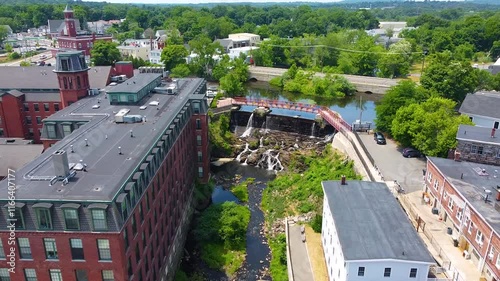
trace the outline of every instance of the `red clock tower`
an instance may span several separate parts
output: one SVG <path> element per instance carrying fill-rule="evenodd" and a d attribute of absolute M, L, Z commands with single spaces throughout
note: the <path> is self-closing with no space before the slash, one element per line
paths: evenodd
<path fill-rule="evenodd" d="M 88 73 L 89 68 L 86 63 L 84 53 L 80 51 L 70 51 L 68 52 L 59 52 L 56 56 L 56 67 L 54 71 L 57 75 L 60 89 L 61 102 L 63 107 L 67 106 L 86 96 L 90 88 Z"/>
<path fill-rule="evenodd" d="M 74 16 L 73 11 L 69 6 L 70 5 L 67 5 L 64 11 L 65 25 L 66 32 L 65 33 L 66 36 L 75 37 L 76 37 L 77 33 L 76 32 L 75 19 L 72 17 Z"/>

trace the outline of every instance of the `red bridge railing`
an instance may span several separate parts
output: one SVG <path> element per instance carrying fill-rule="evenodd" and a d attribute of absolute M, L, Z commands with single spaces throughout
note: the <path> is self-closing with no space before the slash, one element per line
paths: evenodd
<path fill-rule="evenodd" d="M 326 107 L 321 107 L 316 105 L 297 103 L 286 101 L 273 100 L 267 99 L 255 99 L 240 97 L 236 97 L 232 99 L 232 104 L 241 105 L 259 106 L 271 108 L 277 108 L 308 112 L 314 113 L 318 113 L 331 125 L 338 131 L 344 133 L 347 131 L 352 131 L 352 126 L 345 121 L 338 113 Z"/>

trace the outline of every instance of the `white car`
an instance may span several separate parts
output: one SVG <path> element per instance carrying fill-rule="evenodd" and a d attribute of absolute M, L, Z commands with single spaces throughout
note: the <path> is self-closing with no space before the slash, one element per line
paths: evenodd
<path fill-rule="evenodd" d="M 96 104 L 97 105 L 93 105 L 92 108 L 93 109 L 99 109 L 100 107 L 100 105 Z"/>
<path fill-rule="evenodd" d="M 139 108 L 140 110 L 144 110 L 148 107 L 145 105 L 141 106 Z"/>
<path fill-rule="evenodd" d="M 115 82 L 113 82 L 108 85 L 110 86 L 115 86 L 118 84 Z"/>
<path fill-rule="evenodd" d="M 153 101 L 148 104 L 151 106 L 158 106 L 159 104 L 159 102 L 157 101 Z"/>

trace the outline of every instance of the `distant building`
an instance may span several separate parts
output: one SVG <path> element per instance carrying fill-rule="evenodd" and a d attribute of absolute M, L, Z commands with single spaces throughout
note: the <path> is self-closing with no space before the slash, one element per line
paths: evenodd
<path fill-rule="evenodd" d="M 448 227 L 449 233 L 459 248 L 463 250 L 464 259 L 470 259 L 483 275 L 481 280 L 500 280 L 500 209 L 499 170 L 497 166 L 433 157 L 428 157 L 425 178 L 425 192 L 430 198 L 431 205 L 436 214 L 443 220 Z M 451 238 L 449 243 L 453 243 Z"/>
<path fill-rule="evenodd" d="M 232 59 L 238 58 L 243 55 L 246 57 L 250 56 L 252 55 L 252 51 L 259 49 L 259 47 L 251 46 L 253 47 L 248 46 L 250 47 L 243 47 L 230 49 L 228 56 Z"/>
<path fill-rule="evenodd" d="M 489 66 L 488 65 L 488 70 L 491 74 L 495 75 L 499 73 L 500 73 L 500 58 L 498 58 L 496 62 L 493 64 Z"/>
<path fill-rule="evenodd" d="M 87 26 L 90 31 L 94 33 L 99 34 L 101 35 L 106 34 L 107 29 L 108 29 L 114 25 L 112 24 L 120 24 L 121 22 L 121 20 L 111 20 L 107 21 L 103 20 L 98 20 L 100 21 L 88 22 L 87 21 Z"/>
<path fill-rule="evenodd" d="M 158 49 L 157 41 L 156 41 L 152 39 L 126 39 L 123 44 L 125 46 L 136 47 L 140 47 L 147 48 L 150 50 L 154 50 Z"/>
<path fill-rule="evenodd" d="M 85 55 L 87 60 L 89 60 L 91 50 L 95 41 L 100 40 L 111 41 L 113 36 L 100 35 L 96 35 L 94 32 L 92 35 L 84 34 L 80 34 L 77 29 L 77 20 L 74 19 L 73 12 L 67 5 L 64 11 L 64 28 L 57 38 L 58 44 L 60 50 L 72 50 L 83 51 Z M 50 27 L 50 21 L 49 24 Z"/>
<path fill-rule="evenodd" d="M 477 126 L 464 125 L 460 125 L 456 136 L 457 142 L 457 147 L 455 153 L 456 159 L 485 164 L 500 165 L 500 139 L 497 134 L 496 129 Z"/>
<path fill-rule="evenodd" d="M 154 50 L 150 51 L 149 57 L 149 61 L 154 64 L 162 64 L 161 57 L 162 49 L 156 49 L 158 50 Z"/>
<path fill-rule="evenodd" d="M 399 204 L 389 190 L 385 183 L 361 181 L 343 181 L 322 181 L 324 195 L 322 231 L 321 236 L 328 274 L 330 281 L 356 281 L 361 280 L 378 281 L 383 280 L 406 281 L 427 281 L 430 266 L 436 263 Z"/>
<path fill-rule="evenodd" d="M 459 110 L 460 113 L 468 116 L 472 122 L 474 122 L 476 126 L 499 129 L 500 119 L 500 92 L 490 91 L 491 92 L 483 91 L 472 94 L 467 94 Z"/>
<path fill-rule="evenodd" d="M 119 46 L 117 47 L 122 57 L 122 58 L 126 58 L 131 57 L 137 59 L 142 59 L 146 61 L 149 61 L 150 49 L 149 47 L 145 47 L 127 46 Z"/>
<path fill-rule="evenodd" d="M 226 53 L 229 53 L 231 49 L 236 48 L 255 46 L 259 44 L 260 40 L 260 36 L 255 34 L 247 33 L 238 33 L 234 34 L 229 34 L 228 38 L 220 39 L 215 40 L 220 43 L 224 49 Z"/>
<path fill-rule="evenodd" d="M 48 29 L 47 35 L 51 38 L 54 39 L 58 37 L 60 36 L 58 35 L 64 34 L 66 28 L 66 24 L 64 19 L 60 20 L 48 20 L 48 25 L 47 29 Z M 74 24 L 75 22 L 75 28 L 77 33 L 78 33 L 82 32 L 79 19 L 75 19 Z"/>

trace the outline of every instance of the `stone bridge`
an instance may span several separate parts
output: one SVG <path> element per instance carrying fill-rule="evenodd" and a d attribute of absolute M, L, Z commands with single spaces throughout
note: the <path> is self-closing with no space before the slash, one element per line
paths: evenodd
<path fill-rule="evenodd" d="M 383 78 L 363 76 L 349 75 L 339 74 L 344 76 L 347 80 L 355 86 L 358 92 L 370 93 L 379 94 L 383 94 L 392 86 L 397 84 L 398 80 L 394 79 Z M 249 81 L 262 81 L 269 82 L 273 78 L 281 76 L 288 70 L 286 69 L 266 67 L 250 66 L 249 69 Z M 316 75 L 320 77 L 324 77 L 325 73 L 316 73 Z"/>

